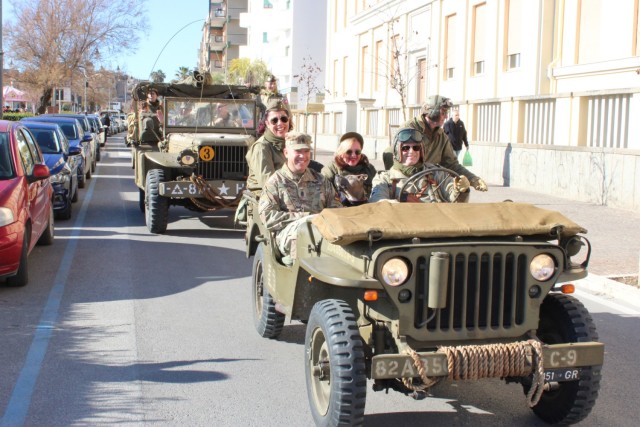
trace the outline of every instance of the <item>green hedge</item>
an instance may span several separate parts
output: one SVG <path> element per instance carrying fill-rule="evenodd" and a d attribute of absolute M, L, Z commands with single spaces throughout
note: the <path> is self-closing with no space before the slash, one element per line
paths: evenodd
<path fill-rule="evenodd" d="M 6 112 L 8 113 L 3 113 L 2 118 L 3 120 L 18 121 L 21 119 L 25 117 L 32 117 L 35 115 L 32 113 L 16 113 L 10 112 L 12 113 Z"/>

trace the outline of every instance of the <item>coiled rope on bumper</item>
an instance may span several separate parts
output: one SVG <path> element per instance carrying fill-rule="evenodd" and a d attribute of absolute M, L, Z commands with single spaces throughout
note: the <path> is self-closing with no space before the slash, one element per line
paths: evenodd
<path fill-rule="evenodd" d="M 237 206 L 242 196 L 242 192 L 234 199 L 230 201 L 224 198 L 215 188 L 211 187 L 207 181 L 202 176 L 198 176 L 194 174 L 191 175 L 190 179 L 198 189 L 201 194 L 203 195 L 205 200 L 213 204 L 208 203 L 201 199 L 197 198 L 190 198 L 193 204 L 202 210 L 211 212 L 219 209 L 228 208 L 233 208 Z"/>
<path fill-rule="evenodd" d="M 437 352 L 447 354 L 448 380 L 475 380 L 483 378 L 528 377 L 533 371 L 532 384 L 527 394 L 527 400 L 530 407 L 536 406 L 544 390 L 544 372 L 542 350 L 542 344 L 538 341 L 532 339 L 524 342 L 470 346 L 440 347 Z M 443 377 L 431 378 L 427 376 L 423 363 L 418 354 L 413 349 L 409 349 L 405 352 L 411 356 L 417 369 L 423 384 L 414 385 L 412 379 L 404 377 L 403 382 L 406 387 L 414 391 L 423 391 L 438 383 Z"/>

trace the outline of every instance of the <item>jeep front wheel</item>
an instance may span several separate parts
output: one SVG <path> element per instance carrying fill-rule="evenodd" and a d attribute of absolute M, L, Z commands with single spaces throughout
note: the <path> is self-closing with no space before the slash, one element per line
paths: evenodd
<path fill-rule="evenodd" d="M 156 234 L 161 234 L 165 232 L 167 228 L 169 203 L 168 199 L 159 194 L 159 184 L 165 181 L 165 175 L 163 170 L 159 169 L 152 169 L 147 172 L 145 184 L 145 218 L 146 224 L 150 232 Z"/>
<path fill-rule="evenodd" d="M 252 272 L 253 294 L 253 301 L 254 311 L 253 309 L 254 324 L 258 333 L 265 338 L 277 338 L 280 334 L 283 328 L 285 319 L 285 315 L 276 311 L 275 303 L 265 286 L 264 273 L 264 247 L 261 242 L 255 252 Z"/>
<path fill-rule="evenodd" d="M 547 423 L 556 424 L 574 424 L 586 418 L 595 404 L 600 386 L 601 366 L 582 367 L 579 381 L 549 383 L 550 389 L 543 393 L 540 400 L 532 409 L 535 414 Z M 580 301 L 571 296 L 562 294 L 548 294 L 541 305 L 538 337 L 546 344 L 598 341 L 598 337 L 594 323 L 589 313 Z M 529 388 L 526 384 L 524 388 L 526 393 Z"/>
<path fill-rule="evenodd" d="M 345 301 L 331 299 L 317 302 L 312 309 L 307 325 L 305 340 L 305 371 L 308 398 L 315 423 L 319 426 L 351 426 L 363 424 L 366 398 L 366 381 L 365 362 L 363 345 L 352 309 Z"/>

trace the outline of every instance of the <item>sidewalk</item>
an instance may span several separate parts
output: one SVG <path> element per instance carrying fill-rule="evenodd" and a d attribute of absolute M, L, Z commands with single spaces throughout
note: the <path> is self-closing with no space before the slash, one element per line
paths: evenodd
<path fill-rule="evenodd" d="M 470 203 L 495 202 L 508 199 L 517 202 L 530 203 L 543 208 L 558 211 L 588 230 L 586 236 L 592 245 L 592 252 L 589 265 L 590 274 L 605 277 L 615 277 L 633 275 L 638 275 L 640 267 L 640 213 L 601 206 L 584 202 L 580 202 L 502 186 L 501 183 L 494 183 L 488 182 L 489 191 L 485 193 L 472 190 Z M 316 160 L 327 165 L 332 160 L 332 153 L 324 151 L 318 151 Z M 372 164 L 379 170 L 383 168 L 381 160 L 373 160 Z"/>

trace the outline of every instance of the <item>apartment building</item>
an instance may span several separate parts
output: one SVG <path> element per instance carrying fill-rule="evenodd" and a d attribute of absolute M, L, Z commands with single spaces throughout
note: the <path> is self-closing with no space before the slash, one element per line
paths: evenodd
<path fill-rule="evenodd" d="M 208 17 L 204 25 L 199 58 L 199 68 L 214 73 L 226 73 L 229 61 L 240 57 L 240 46 L 247 43 L 247 31 L 239 25 L 241 13 L 248 11 L 248 0 L 210 0 Z"/>
<path fill-rule="evenodd" d="M 305 87 L 301 87 L 299 76 L 304 72 L 304 67 L 316 65 L 320 70 L 315 76 L 315 86 L 319 89 L 324 89 L 325 73 L 324 67 L 327 49 L 326 42 L 326 21 L 327 1 L 260 0 L 249 0 L 248 12 L 241 15 L 240 25 L 248 30 L 247 44 L 239 49 L 241 57 L 262 60 L 278 79 L 278 89 L 286 94 L 293 109 L 307 104 Z"/>
<path fill-rule="evenodd" d="M 450 97 L 458 107 L 468 130 L 474 158 L 473 171 L 494 184 L 505 185 L 618 207 L 640 210 L 640 138 L 640 122 L 631 119 L 640 116 L 640 59 L 639 0 L 620 0 L 614 4 L 600 0 L 471 0 L 464 2 L 453 0 L 424 1 L 404 0 L 328 0 L 326 86 L 330 91 L 325 100 L 325 112 L 320 115 L 317 131 L 332 150 L 337 134 L 358 129 L 370 142 L 365 150 L 381 151 L 381 146 L 389 143 L 392 131 L 407 118 L 415 116 L 425 96 L 437 93 Z"/>

